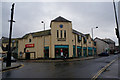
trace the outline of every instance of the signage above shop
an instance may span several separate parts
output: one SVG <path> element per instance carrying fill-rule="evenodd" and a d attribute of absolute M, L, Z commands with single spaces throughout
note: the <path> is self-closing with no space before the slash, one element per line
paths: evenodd
<path fill-rule="evenodd" d="M 28 48 L 34 47 L 34 44 L 26 44 L 25 47 Z"/>

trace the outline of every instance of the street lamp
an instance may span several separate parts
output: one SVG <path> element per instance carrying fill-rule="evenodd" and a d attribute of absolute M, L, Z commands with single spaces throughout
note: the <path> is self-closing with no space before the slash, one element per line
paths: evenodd
<path fill-rule="evenodd" d="M 99 28 L 97 27 L 93 27 L 92 29 L 91 27 L 92 36 L 93 42 L 93 46 L 94 44 L 93 33 L 93 29 Z M 94 50 L 92 47 L 92 52 Z"/>
<path fill-rule="evenodd" d="M 92 40 L 93 38 L 93 29 L 99 28 L 97 27 L 93 27 L 95 28 L 91 28 L 92 36 Z"/>
<path fill-rule="evenodd" d="M 45 34 L 44 37 L 44 43 L 43 54 L 45 51 Z M 44 24 L 44 35 L 45 33 L 45 25 L 44 21 L 42 21 L 40 22 Z"/>

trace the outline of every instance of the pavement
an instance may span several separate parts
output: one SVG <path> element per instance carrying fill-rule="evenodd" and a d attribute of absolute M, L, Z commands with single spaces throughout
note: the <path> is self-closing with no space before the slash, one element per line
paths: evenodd
<path fill-rule="evenodd" d="M 87 60 L 97 58 L 98 56 L 97 57 L 93 56 L 89 56 L 91 57 L 84 57 L 78 58 L 66 59 L 62 59 L 50 60 L 46 59 L 34 60 L 20 60 L 17 62 L 45 62 L 43 63 L 48 62 L 46 63 L 53 62 L 65 62 L 66 61 L 67 62 L 72 61 L 76 61 Z"/>
<path fill-rule="evenodd" d="M 10 67 L 6 67 L 6 63 L 4 62 L 2 62 L 2 72 L 3 72 L 17 68 L 21 67 L 23 65 L 21 64 L 16 62 L 12 62 Z"/>

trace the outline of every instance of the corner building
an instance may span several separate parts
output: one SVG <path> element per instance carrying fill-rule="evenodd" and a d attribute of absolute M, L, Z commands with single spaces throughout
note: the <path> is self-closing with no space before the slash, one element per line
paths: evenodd
<path fill-rule="evenodd" d="M 49 30 L 41 31 L 39 32 L 29 33 L 25 35 L 21 38 L 18 41 L 18 54 L 19 58 L 26 59 L 30 59 L 47 58 L 59 58 L 68 57 L 66 58 L 75 57 L 84 57 L 91 56 L 96 54 L 96 47 L 95 43 L 91 38 L 89 34 L 84 34 L 77 31 L 73 29 L 72 28 L 72 22 L 60 16 L 55 19 L 51 21 L 50 26 L 51 29 Z"/>

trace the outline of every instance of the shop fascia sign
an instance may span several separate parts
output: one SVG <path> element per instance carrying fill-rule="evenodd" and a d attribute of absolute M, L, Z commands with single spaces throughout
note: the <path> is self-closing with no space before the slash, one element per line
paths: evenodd
<path fill-rule="evenodd" d="M 28 48 L 34 47 L 34 44 L 26 44 L 25 47 Z"/>

